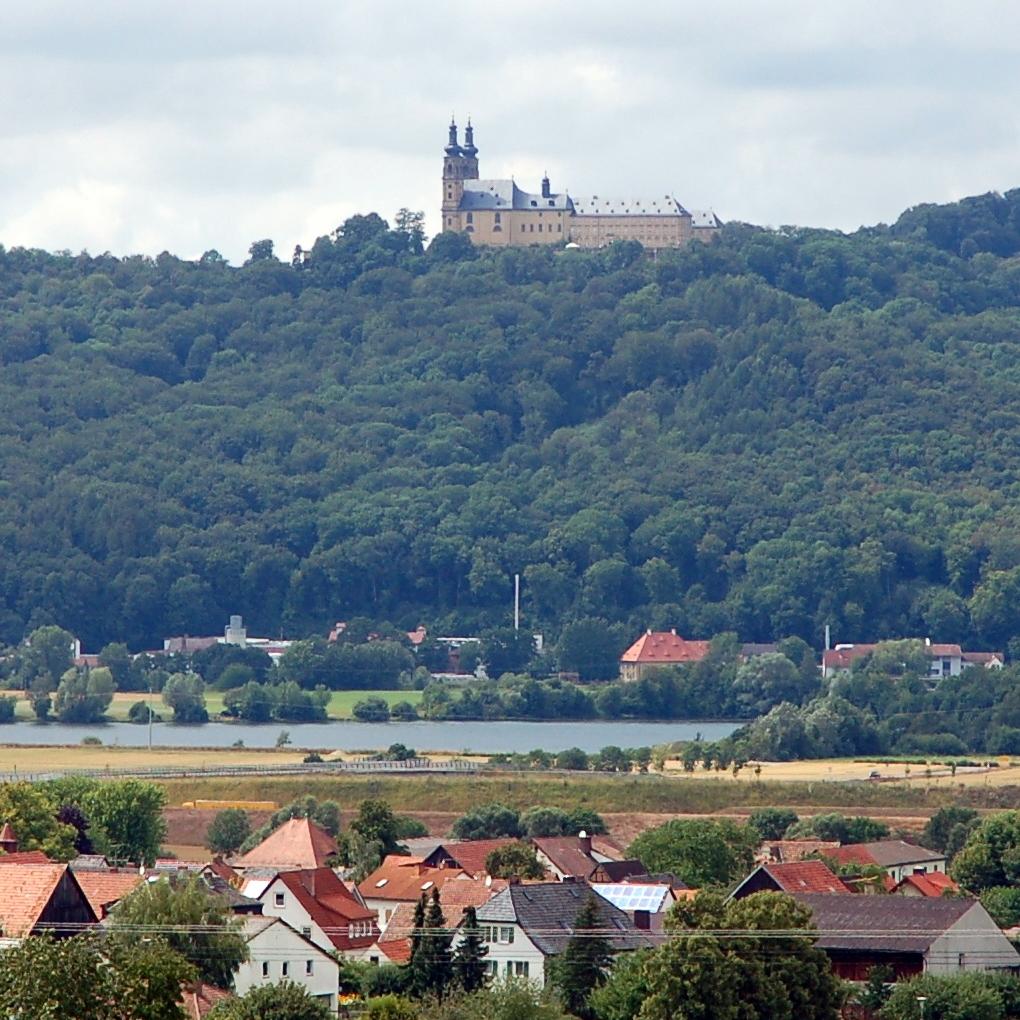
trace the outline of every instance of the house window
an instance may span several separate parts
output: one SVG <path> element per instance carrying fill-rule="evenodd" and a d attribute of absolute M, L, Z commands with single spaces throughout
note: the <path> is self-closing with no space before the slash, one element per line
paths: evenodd
<path fill-rule="evenodd" d="M 521 223 L 520 229 L 522 233 L 523 232 L 525 231 L 525 224 L 523 223 Z"/>
<path fill-rule="evenodd" d="M 282 907 L 285 903 L 285 895 L 282 893 L 276 893 L 274 898 L 274 902 L 277 907 Z"/>
<path fill-rule="evenodd" d="M 514 927 L 500 927 L 499 942 L 503 944 L 514 944 Z"/>
<path fill-rule="evenodd" d="M 311 934 L 311 930 L 310 926 L 304 926 L 301 930 L 301 934 L 306 938 L 310 938 Z"/>
<path fill-rule="evenodd" d="M 453 225 L 452 224 L 452 219 L 453 218 L 449 217 L 447 219 L 447 226 Z"/>
<path fill-rule="evenodd" d="M 520 976 L 527 977 L 529 974 L 529 963 L 526 961 L 514 961 L 514 972 L 516 976 Z"/>
<path fill-rule="evenodd" d="M 494 222 L 497 224 L 501 223 L 501 212 L 495 212 L 494 217 Z"/>
<path fill-rule="evenodd" d="M 289 974 L 289 961 L 284 961 L 281 966 L 281 973 L 283 977 L 287 977 Z"/>
<path fill-rule="evenodd" d="M 466 215 L 466 222 L 469 224 L 473 223 L 473 213 L 469 211 Z"/>
<path fill-rule="evenodd" d="M 492 977 L 496 977 L 498 973 L 498 961 L 488 960 L 485 963 L 485 970 L 488 975 Z"/>
<path fill-rule="evenodd" d="M 261 973 L 263 978 L 269 978 L 269 965 L 268 961 L 263 961 L 261 965 Z"/>
<path fill-rule="evenodd" d="M 306 960 L 306 964 L 305 971 L 306 976 L 312 976 L 314 973 L 314 960 Z"/>
<path fill-rule="evenodd" d="M 538 232 L 540 232 L 540 234 L 543 230 L 543 224 L 539 223 L 538 226 Z"/>
<path fill-rule="evenodd" d="M 558 224 L 557 225 L 557 232 L 562 232 L 562 224 L 560 223 Z"/>
<path fill-rule="evenodd" d="M 529 228 L 530 232 L 534 232 L 534 225 L 533 223 L 529 225 Z"/>

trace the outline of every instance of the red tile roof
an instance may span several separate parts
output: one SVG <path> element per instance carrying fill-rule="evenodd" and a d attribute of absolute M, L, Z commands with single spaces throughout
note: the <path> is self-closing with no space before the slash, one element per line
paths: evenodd
<path fill-rule="evenodd" d="M 449 860 L 473 877 L 483 876 L 487 873 L 486 860 L 489 854 L 495 849 L 518 842 L 511 838 L 492 839 L 442 843 L 424 860 L 429 866 L 436 866 L 444 861 Z"/>
<path fill-rule="evenodd" d="M 421 858 L 413 858 L 396 855 L 388 855 L 380 866 L 357 886 L 362 898 L 414 903 L 419 899 L 423 891 L 427 892 L 434 886 L 441 888 L 454 880 L 470 878 L 466 871 L 456 867 L 430 867 L 424 864 Z"/>
<path fill-rule="evenodd" d="M 388 959 L 391 963 L 398 964 L 405 964 L 410 961 L 412 948 L 411 942 L 409 938 L 403 937 L 402 938 L 385 941 L 380 940 L 378 944 L 381 951 Z"/>
<path fill-rule="evenodd" d="M 760 863 L 790 863 L 802 860 L 814 854 L 820 854 L 824 857 L 832 849 L 838 848 L 840 844 L 836 841 L 808 840 L 770 840 L 763 843 L 756 858 Z"/>
<path fill-rule="evenodd" d="M 675 631 L 665 632 L 648 631 L 622 654 L 620 661 L 624 663 L 664 664 L 692 662 L 697 662 L 706 657 L 710 650 L 710 641 L 688 641 L 677 635 Z"/>
<path fill-rule="evenodd" d="M 262 896 L 263 902 L 275 883 L 280 882 L 288 889 L 335 946 L 342 951 L 371 945 L 379 935 L 375 924 L 376 912 L 363 906 L 329 867 L 303 870 L 281 872 L 266 889 Z M 372 930 L 369 935 L 352 939 L 348 932 L 350 923 L 372 921 Z"/>
<path fill-rule="evenodd" d="M 11 853 L 0 854 L 0 864 L 12 865 L 33 864 L 50 864 L 55 863 L 41 851 L 37 850 L 30 851 L 19 851 Z"/>
<path fill-rule="evenodd" d="M 8 938 L 19 938 L 27 936 L 33 931 L 65 875 L 70 876 L 70 882 L 75 882 L 66 864 L 49 862 L 44 864 L 25 863 L 10 867 L 0 868 L 0 934 Z"/>
<path fill-rule="evenodd" d="M 219 1002 L 232 997 L 231 993 L 217 987 L 200 982 L 183 987 L 180 1003 L 188 1020 L 203 1020 Z"/>
<path fill-rule="evenodd" d="M 784 893 L 823 893 L 844 894 L 849 891 L 846 885 L 821 861 L 802 861 L 789 863 L 771 863 L 763 865 L 765 870 L 779 886 Z"/>
<path fill-rule="evenodd" d="M 305 818 L 288 820 L 250 851 L 233 862 L 238 868 L 261 867 L 273 867 L 289 870 L 323 868 L 328 860 L 338 853 L 339 849 L 334 839 L 312 820 Z"/>
<path fill-rule="evenodd" d="M 544 855 L 555 869 L 563 875 L 587 879 L 595 869 L 598 863 L 591 854 L 579 837 L 572 837 L 537 837 L 530 839 L 536 849 Z"/>
<path fill-rule="evenodd" d="M 98 919 L 104 918 L 113 904 L 130 894 L 143 881 L 143 877 L 137 870 L 110 870 L 90 870 L 73 872 L 77 881 Z"/>
<path fill-rule="evenodd" d="M 947 875 L 941 872 L 929 872 L 931 873 L 907 875 L 896 887 L 894 891 L 899 892 L 906 886 L 910 886 L 923 896 L 930 897 L 938 897 L 948 893 L 958 893 L 960 889 L 956 882 Z"/>

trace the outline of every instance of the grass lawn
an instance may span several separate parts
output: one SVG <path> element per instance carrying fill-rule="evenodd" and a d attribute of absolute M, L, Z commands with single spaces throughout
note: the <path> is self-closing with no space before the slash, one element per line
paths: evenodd
<path fill-rule="evenodd" d="M 422 701 L 423 692 L 414 690 L 395 690 L 391 691 L 333 691 L 327 711 L 330 718 L 340 720 L 352 719 L 354 704 L 370 696 L 382 697 L 390 706 L 404 700 L 416 706 Z M 126 721 L 132 704 L 147 701 L 149 697 L 146 693 L 116 693 L 107 713 L 107 718 L 112 721 Z M 211 718 L 218 716 L 223 710 L 223 693 L 209 690 L 206 694 L 206 703 Z M 16 719 L 31 721 L 34 717 L 29 700 L 20 696 L 16 709 Z M 166 721 L 173 715 L 157 695 L 153 702 L 154 711 Z"/>

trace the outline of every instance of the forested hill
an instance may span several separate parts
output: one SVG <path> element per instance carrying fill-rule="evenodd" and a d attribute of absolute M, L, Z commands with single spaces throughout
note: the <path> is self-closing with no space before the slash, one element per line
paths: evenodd
<path fill-rule="evenodd" d="M 238 269 L 211 252 L 198 261 L 0 251 L 0 639 L 12 642 L 37 625 L 54 621 L 78 633 L 91 650 L 114 638 L 152 647 L 167 633 L 216 633 L 230 612 L 242 612 L 251 632 L 307 634 L 352 615 L 445 632 L 469 632 L 508 621 L 514 570 L 523 574 L 525 624 L 553 638 L 566 620 L 594 616 L 620 625 L 620 637 L 653 625 L 700 637 L 733 628 L 747 641 L 797 633 L 817 645 L 826 621 L 841 641 L 914 633 L 998 648 L 1020 631 L 1020 190 L 906 212 L 895 225 L 844 234 L 728 225 L 717 243 L 650 259 L 628 243 L 598 253 L 542 249 L 477 252 L 462 237 L 442 236 L 422 255 L 418 239 L 371 216 L 350 219 L 334 241 L 323 237 L 299 267 L 276 260 L 266 242 Z"/>

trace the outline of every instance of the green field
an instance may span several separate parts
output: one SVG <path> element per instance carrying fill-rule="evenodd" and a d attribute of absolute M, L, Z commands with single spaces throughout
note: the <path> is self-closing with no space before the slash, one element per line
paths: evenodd
<path fill-rule="evenodd" d="M 330 718 L 338 720 L 352 720 L 354 705 L 359 701 L 372 696 L 380 697 L 390 705 L 403 701 L 418 705 L 422 698 L 422 692 L 414 690 L 385 690 L 381 691 L 333 691 L 327 711 Z M 126 721 L 132 704 L 136 702 L 149 700 L 146 694 L 116 694 L 107 714 L 109 721 Z M 211 718 L 217 717 L 223 708 L 223 693 L 209 690 L 206 695 L 206 704 Z M 28 721 L 34 718 L 30 704 L 26 699 L 19 699 L 15 716 L 20 720 Z M 167 720 L 172 714 L 158 697 L 153 702 L 155 712 Z"/>
<path fill-rule="evenodd" d="M 933 812 L 945 804 L 956 803 L 988 808 L 1013 805 L 1017 795 L 1017 787 L 922 788 L 906 783 L 877 784 L 780 782 L 726 783 L 698 779 L 678 780 L 654 776 L 561 775 L 487 773 L 474 776 L 328 776 L 197 778 L 163 781 L 171 804 L 194 799 L 262 799 L 285 803 L 306 792 L 346 804 L 368 798 L 383 798 L 397 811 L 464 812 L 482 803 L 498 801 L 522 810 L 539 804 L 569 808 L 585 805 L 601 812 L 701 813 L 776 805 L 866 812 L 870 809 L 903 809 L 908 813 Z"/>

